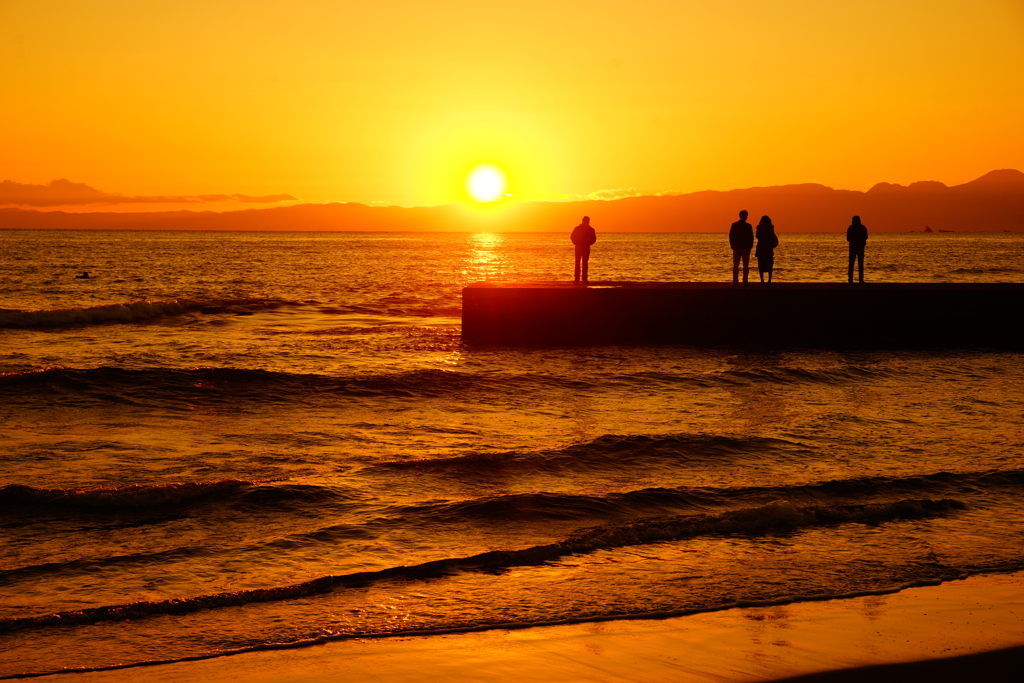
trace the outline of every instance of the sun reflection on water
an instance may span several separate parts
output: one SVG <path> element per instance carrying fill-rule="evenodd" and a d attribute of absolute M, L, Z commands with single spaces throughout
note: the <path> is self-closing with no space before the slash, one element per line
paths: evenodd
<path fill-rule="evenodd" d="M 468 281 L 484 281 L 496 278 L 500 273 L 508 258 L 505 238 L 501 234 L 487 232 L 475 233 L 469 237 L 469 248 L 463 273 Z"/>

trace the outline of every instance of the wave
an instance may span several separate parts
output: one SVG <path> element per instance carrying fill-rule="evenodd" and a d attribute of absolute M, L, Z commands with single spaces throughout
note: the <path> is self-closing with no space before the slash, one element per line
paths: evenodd
<path fill-rule="evenodd" d="M 263 642 L 231 649 L 220 648 L 203 653 L 158 660 L 144 660 L 96 666 L 64 667 L 58 669 L 0 675 L 0 680 L 38 677 L 60 673 L 91 673 L 213 659 L 256 652 L 297 649 L 335 642 L 359 639 L 426 637 L 500 630 L 513 630 L 587 623 L 678 618 L 702 613 L 717 612 L 739 608 L 774 607 L 804 602 L 816 602 L 895 594 L 907 589 L 940 585 L 949 581 L 961 580 L 973 575 L 989 573 L 983 570 L 948 571 L 935 578 L 920 578 L 881 588 L 822 594 L 798 594 L 758 600 L 747 599 L 701 607 L 615 614 L 588 614 L 559 619 L 472 624 L 426 628 L 409 628 L 390 631 L 329 633 L 287 641 Z"/>
<path fill-rule="evenodd" d="M 774 384 L 815 383 L 834 384 L 857 380 L 876 371 L 853 368 L 837 371 L 809 371 L 796 368 L 699 374 L 644 373 L 628 375 L 583 377 L 562 377 L 537 373 L 476 372 L 430 369 L 391 373 L 334 376 L 321 374 L 302 374 L 246 368 L 198 367 L 189 369 L 157 368 L 134 370 L 112 367 L 81 369 L 54 366 L 42 370 L 0 373 L 0 395 L 14 391 L 19 402 L 45 399 L 56 392 L 63 400 L 78 393 L 98 400 L 149 403 L 161 399 L 186 401 L 249 398 L 262 402 L 279 400 L 300 401 L 328 396 L 430 398 L 477 391 L 516 395 L 529 391 L 602 388 L 612 385 L 643 386 L 648 390 L 655 382 L 664 385 L 730 385 L 766 382 Z M 441 334 L 441 343 L 451 344 L 450 335 Z M 422 346 L 425 340 L 413 339 L 409 342 Z"/>
<path fill-rule="evenodd" d="M 949 273 L 960 274 L 1002 274 L 1019 273 L 1023 271 L 1020 268 L 1006 267 L 990 267 L 986 268 L 980 267 L 966 268 L 962 267 L 948 271 Z"/>
<path fill-rule="evenodd" d="M 740 438 L 716 435 L 684 434 L 658 435 L 603 435 L 591 441 L 559 448 L 532 452 L 474 452 L 451 457 L 378 462 L 375 467 L 390 469 L 413 468 L 422 471 L 471 474 L 475 472 L 490 474 L 497 470 L 560 471 L 568 469 L 574 471 L 599 470 L 611 467 L 617 468 L 656 461 L 669 465 L 687 462 L 727 459 L 738 455 L 775 453 L 796 456 L 813 452 L 801 443 L 774 438 L 756 437 Z"/>
<path fill-rule="evenodd" d="M 0 488 L 0 509 L 15 507 L 19 513 L 44 506 L 95 513 L 153 509 L 164 505 L 177 506 L 199 501 L 209 504 L 229 505 L 265 515 L 270 509 L 336 509 L 340 503 L 351 513 L 359 511 L 350 505 L 360 505 L 362 521 L 336 524 L 236 547 L 235 551 L 294 547 L 301 544 L 373 539 L 390 529 L 444 525 L 485 525 L 495 520 L 530 523 L 552 520 L 593 523 L 599 520 L 630 520 L 661 515 L 702 514 L 761 508 L 777 500 L 825 509 L 839 505 L 885 505 L 912 497 L 978 496 L 1000 491 L 1017 496 L 1024 485 L 1024 470 L 971 473 L 942 472 L 906 478 L 864 478 L 829 481 L 799 486 L 716 488 L 705 487 L 651 488 L 600 495 L 587 495 L 544 492 L 490 496 L 455 502 L 429 502 L 403 506 L 375 507 L 354 490 L 312 485 L 259 485 L 255 482 L 214 482 L 192 485 L 137 486 L 79 491 L 10 487 Z M 210 554 L 210 548 L 177 547 L 150 552 L 89 558 L 24 566 L 0 571 L 0 584 L 25 576 L 91 569 L 98 565 L 118 566 Z"/>
<path fill-rule="evenodd" d="M 298 598 L 339 589 L 357 588 L 381 581 L 435 579 L 462 572 L 498 573 L 509 568 L 542 564 L 566 556 L 606 549 L 668 541 L 679 541 L 702 536 L 726 536 L 733 535 L 760 536 L 849 523 L 876 524 L 934 517 L 965 509 L 966 505 L 956 500 L 907 499 L 888 503 L 835 506 L 797 506 L 781 500 L 761 506 L 712 514 L 647 518 L 580 529 L 558 542 L 515 550 L 486 552 L 467 557 L 442 559 L 411 566 L 401 566 L 336 576 L 326 576 L 293 585 L 263 589 L 255 589 L 157 601 L 146 601 L 33 616 L 0 619 L 0 633 L 24 629 L 129 620 L 164 614 L 180 614 L 209 609 Z"/>
<path fill-rule="evenodd" d="M 875 369 L 853 366 L 840 369 L 827 370 L 783 367 L 749 370 L 735 370 L 723 372 L 720 376 L 726 380 L 734 379 L 749 382 L 766 382 L 774 384 L 817 384 L 834 385 L 850 381 L 857 381 L 869 378 L 877 378 L 886 376 L 891 373 Z"/>
<path fill-rule="evenodd" d="M 144 485 L 139 484 L 81 489 L 52 489 L 13 484 L 0 487 L 0 509 L 33 507 L 62 508 L 96 511 L 113 511 L 151 509 L 185 504 L 209 497 L 220 496 L 260 483 L 256 481 L 232 480 L 175 483 Z"/>
<path fill-rule="evenodd" d="M 65 399 L 74 394 L 107 402 L 150 403 L 161 400 L 184 401 L 213 401 L 224 399 L 236 404 L 237 400 L 247 398 L 257 401 L 301 401 L 329 396 L 374 397 L 437 397 L 477 390 L 503 392 L 521 391 L 527 388 L 562 387 L 567 381 L 543 375 L 503 375 L 430 369 L 395 373 L 342 376 L 302 374 L 254 369 L 199 367 L 188 369 L 165 368 L 134 370 L 112 367 L 77 369 L 55 366 L 47 369 L 22 372 L 0 373 L 0 395 L 13 395 L 19 402 L 46 400 L 55 393 Z M 572 386 L 581 384 L 573 379 Z"/>
<path fill-rule="evenodd" d="M 226 504 L 242 509 L 265 511 L 281 508 L 291 509 L 296 506 L 348 504 L 360 498 L 359 492 L 336 486 L 321 486 L 309 484 L 271 484 L 274 480 L 228 480 L 154 484 L 131 484 L 119 486 L 87 488 L 38 488 L 25 485 L 13 484 L 0 487 L 0 511 L 16 511 L 48 509 L 65 511 L 78 510 L 92 513 L 157 510 L 189 505 L 200 502 Z"/>
<path fill-rule="evenodd" d="M 848 382 L 887 376 L 892 373 L 874 368 L 854 366 L 828 370 L 781 366 L 779 367 L 743 370 L 737 369 L 693 374 L 685 373 L 641 372 L 631 375 L 614 378 L 615 381 L 649 387 L 652 384 L 668 385 L 685 384 L 703 387 L 747 385 L 753 383 L 765 383 L 783 385 L 812 384 L 836 385 Z"/>
<path fill-rule="evenodd" d="M 1017 491 L 1024 486 L 1024 469 L 956 473 L 943 471 L 908 477 L 865 477 L 777 486 L 717 487 L 655 487 L 599 494 L 555 492 L 514 493 L 451 501 L 436 501 L 390 506 L 376 505 L 357 488 L 309 484 L 275 483 L 271 480 L 226 480 L 84 488 L 39 488 L 15 483 L 0 487 L 0 512 L 19 513 L 31 510 L 81 511 L 92 514 L 158 510 L 197 504 L 227 506 L 259 513 L 311 508 L 353 511 L 364 508 L 373 515 L 372 523 L 343 525 L 344 533 L 360 535 L 374 528 L 430 524 L 479 524 L 494 520 L 592 520 L 756 506 L 777 499 L 824 506 L 848 503 L 885 502 L 908 496 L 973 496 Z M 788 455 L 804 453 L 800 445 L 776 439 L 741 439 L 722 437 L 608 437 L 581 445 L 535 454 L 474 454 L 443 459 L 390 462 L 370 466 L 366 471 L 371 477 L 378 468 L 394 470 L 414 469 L 418 477 L 432 472 L 444 477 L 493 476 L 497 472 L 538 470 L 584 473 L 604 468 L 634 468 L 660 464 L 675 467 L 681 459 L 704 459 L 736 454 L 755 454 L 762 458 L 771 448 Z M 303 535 L 332 534 L 332 527 Z"/>
<path fill-rule="evenodd" d="M 255 298 L 244 299 L 178 300 L 152 302 L 140 301 L 61 309 L 23 310 L 0 309 L 0 328 L 28 328 L 115 323 L 130 323 L 148 320 L 169 315 L 177 315 L 189 312 L 246 314 L 258 310 L 278 307 L 290 303 L 285 301 Z"/>
<path fill-rule="evenodd" d="M 173 562 L 188 558 L 209 555 L 211 549 L 201 546 L 177 547 L 164 550 L 97 557 L 93 556 L 77 559 L 21 566 L 16 568 L 0 570 L 0 586 L 10 585 L 20 581 L 35 579 L 42 576 L 59 574 L 62 578 L 77 573 L 95 573 L 98 568 L 107 567 L 121 567 L 133 565 L 151 565 L 157 562 Z"/>
<path fill-rule="evenodd" d="M 334 336 L 343 337 L 373 335 L 399 335 L 405 337 L 451 337 L 460 338 L 461 333 L 459 327 L 455 325 L 425 325 L 421 324 L 409 325 L 407 320 L 400 320 L 390 324 L 380 325 L 347 325 L 324 328 L 306 329 L 275 329 L 269 328 L 261 330 L 261 335 L 274 336 L 296 336 L 329 337 Z"/>
<path fill-rule="evenodd" d="M 533 520 L 584 520 L 626 518 L 655 514 L 672 514 L 762 506 L 773 500 L 785 500 L 805 505 L 825 507 L 848 504 L 883 505 L 908 496 L 976 496 L 1001 491 L 1017 495 L 1024 484 L 1024 470 L 1001 470 L 978 473 L 939 472 L 928 475 L 901 478 L 869 477 L 787 486 L 715 488 L 707 487 L 650 488 L 598 495 L 541 492 L 490 496 L 462 501 L 419 503 L 390 509 L 391 518 L 380 518 L 375 524 L 485 523 L 491 520 L 508 520 L 525 522 Z"/>
<path fill-rule="evenodd" d="M 143 601 L 126 604 L 55 613 L 41 616 L 0 619 L 0 633 L 34 627 L 88 624 L 104 621 L 124 621 L 165 614 L 183 614 L 211 608 L 237 606 L 261 602 L 284 600 L 329 591 L 333 579 L 329 576 L 290 586 L 229 592 L 186 598 L 157 601 Z"/>
<path fill-rule="evenodd" d="M 458 318 L 462 315 L 461 293 L 456 290 L 445 295 L 431 297 L 420 294 L 393 295 L 382 297 L 376 300 L 358 303 L 321 306 L 316 309 L 321 313 L 331 315 L 381 316 L 393 318 L 449 317 Z"/>

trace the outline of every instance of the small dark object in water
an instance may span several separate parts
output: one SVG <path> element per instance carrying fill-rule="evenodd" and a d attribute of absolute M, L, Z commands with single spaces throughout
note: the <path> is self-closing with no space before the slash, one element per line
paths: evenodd
<path fill-rule="evenodd" d="M 87 271 L 82 271 L 84 272 L 80 275 L 75 276 L 75 279 L 91 279 L 91 277 Z"/>

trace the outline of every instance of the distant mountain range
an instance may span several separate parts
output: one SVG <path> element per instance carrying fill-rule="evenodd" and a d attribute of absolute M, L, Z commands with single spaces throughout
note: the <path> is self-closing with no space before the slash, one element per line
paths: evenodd
<path fill-rule="evenodd" d="M 1024 173 L 1010 169 L 992 171 L 973 181 L 952 187 L 933 181 L 914 182 L 908 186 L 880 182 L 866 192 L 834 189 L 815 183 L 718 191 L 706 191 L 669 196 L 640 196 L 609 201 L 553 202 L 516 202 L 503 207 L 474 208 L 459 204 L 416 208 L 372 207 L 356 203 L 301 204 L 293 206 L 225 212 L 85 213 L 46 212 L 18 209 L 0 209 L 0 228 L 19 229 L 245 230 L 328 231 L 569 231 L 583 215 L 589 215 L 598 231 L 629 232 L 711 232 L 725 230 L 741 209 L 749 210 L 751 223 L 768 214 L 780 232 L 824 232 L 845 230 L 853 215 L 859 215 L 871 231 L 924 231 L 927 225 L 934 231 L 1024 231 Z"/>

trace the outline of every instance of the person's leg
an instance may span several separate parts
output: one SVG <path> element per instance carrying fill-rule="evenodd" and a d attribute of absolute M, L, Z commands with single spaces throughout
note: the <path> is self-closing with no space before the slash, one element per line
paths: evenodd
<path fill-rule="evenodd" d="M 741 257 L 741 252 L 737 250 L 733 250 L 733 282 L 734 286 L 738 285 L 739 269 L 739 265 Z"/>
<path fill-rule="evenodd" d="M 860 284 L 864 282 L 864 247 L 862 246 L 858 249 L 857 258 L 858 262 L 859 280 Z"/>
<path fill-rule="evenodd" d="M 750 250 L 746 250 L 742 252 L 743 268 L 743 282 L 745 286 L 748 282 L 749 266 Z"/>
<path fill-rule="evenodd" d="M 768 276 L 768 283 L 770 287 L 772 281 L 772 277 L 774 265 L 774 255 L 772 254 L 767 260 L 766 264 L 766 268 Z"/>
<path fill-rule="evenodd" d="M 853 282 L 853 275 L 854 263 L 857 256 L 857 252 L 854 246 L 850 244 L 849 251 L 848 276 L 848 282 L 851 283 Z"/>
<path fill-rule="evenodd" d="M 582 253 L 580 247 L 575 247 L 574 262 L 575 260 L 574 271 L 574 283 L 578 283 L 580 279 L 581 261 Z"/>
<path fill-rule="evenodd" d="M 757 262 L 758 272 L 760 279 L 761 285 L 764 285 L 765 280 L 764 276 L 767 266 L 767 264 L 763 257 L 757 257 Z"/>
<path fill-rule="evenodd" d="M 590 247 L 584 247 L 582 255 L 582 281 L 586 284 L 588 281 L 588 271 L 589 263 Z"/>

